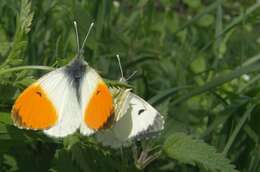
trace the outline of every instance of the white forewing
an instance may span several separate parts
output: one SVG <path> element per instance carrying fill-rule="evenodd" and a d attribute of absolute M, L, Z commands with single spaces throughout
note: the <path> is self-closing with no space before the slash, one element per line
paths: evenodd
<path fill-rule="evenodd" d="M 144 100 L 138 96 L 130 92 L 129 92 L 128 96 L 121 100 L 125 102 L 120 104 L 129 104 L 129 107 L 125 106 L 117 107 L 116 108 L 126 108 L 121 110 L 126 112 L 114 125 L 111 129 L 105 130 L 97 134 L 97 140 L 101 142 L 104 145 L 110 146 L 116 148 L 123 145 L 124 146 L 128 145 L 129 141 L 133 139 L 137 139 L 151 135 L 160 131 L 163 129 L 164 123 L 163 117 L 159 114 L 157 110 Z"/>
<path fill-rule="evenodd" d="M 74 88 L 73 87 L 72 82 L 69 78 L 65 73 L 64 68 L 60 68 L 45 75 L 41 78 L 39 80 L 41 86 L 47 94 L 54 105 L 58 113 L 58 121 L 56 125 L 48 129 L 44 130 L 44 134 L 45 133 L 50 136 L 55 137 L 64 137 L 75 132 L 79 126 L 81 118 L 80 117 L 80 108 L 77 101 L 76 92 Z"/>
<path fill-rule="evenodd" d="M 91 129 L 85 124 L 84 119 L 84 115 L 86 107 L 88 104 L 92 95 L 96 89 L 101 78 L 100 77 L 95 70 L 89 67 L 89 68 L 84 77 L 83 78 L 80 88 L 80 90 L 81 96 L 80 94 L 81 102 L 81 118 L 80 133 L 84 135 L 90 135 L 94 133 L 95 131 Z"/>
<path fill-rule="evenodd" d="M 163 123 L 162 121 L 162 125 L 157 126 L 156 122 L 159 122 L 155 120 L 163 120 L 162 116 L 159 113 L 159 112 L 148 103 L 140 97 L 132 93 L 131 95 L 130 104 L 132 121 L 132 128 L 131 132 L 129 136 L 130 138 L 137 137 L 147 134 L 145 133 L 154 130 L 158 130 L 158 131 L 163 129 Z M 155 127 L 157 128 L 153 129 L 151 128 Z"/>

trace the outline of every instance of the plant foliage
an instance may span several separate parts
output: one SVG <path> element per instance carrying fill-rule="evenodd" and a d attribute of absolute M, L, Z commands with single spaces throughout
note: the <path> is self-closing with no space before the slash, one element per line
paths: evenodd
<path fill-rule="evenodd" d="M 110 1 L 106 0 L 95 1 L 89 0 L 46 0 L 42 1 L 24 0 L 0 0 L 0 171 L 50 171 L 54 172 L 67 171 L 132 171 L 146 171 L 153 172 L 164 171 L 193 172 L 228 172 L 260 172 L 260 117 L 259 94 L 260 74 L 260 37 L 259 33 L 260 25 L 260 2 L 255 0 L 240 1 L 208 0 L 114 0 Z M 158 137 L 133 143 L 131 147 L 115 150 L 103 146 L 96 141 L 95 137 L 83 137 L 78 132 L 63 139 L 49 138 L 39 131 L 22 130 L 14 127 L 10 115 L 10 111 L 15 100 L 22 90 L 42 75 L 66 64 L 75 56 L 76 46 L 75 36 L 73 25 L 75 19 L 78 23 L 81 42 L 91 22 L 95 22 L 94 29 L 90 36 L 84 49 L 85 60 L 102 75 L 111 87 L 132 88 L 134 92 L 155 106 L 166 119 L 165 130 Z M 126 78 L 136 71 L 138 72 L 126 84 L 117 83 L 120 75 L 116 54 L 120 55 L 124 73 Z"/>
<path fill-rule="evenodd" d="M 183 133 L 176 133 L 171 136 L 167 138 L 164 144 L 164 149 L 167 154 L 172 158 L 177 160 L 182 163 L 194 165 L 196 164 L 201 165 L 206 169 L 210 171 L 234 172 L 238 172 L 235 170 L 233 165 L 230 165 L 230 161 L 224 157 L 224 155 L 220 153 L 217 153 L 215 148 L 198 139 L 194 139 L 190 136 L 187 135 Z"/>

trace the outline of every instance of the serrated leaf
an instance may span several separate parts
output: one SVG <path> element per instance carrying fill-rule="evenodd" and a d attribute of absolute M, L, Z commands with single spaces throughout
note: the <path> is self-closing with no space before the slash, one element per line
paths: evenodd
<path fill-rule="evenodd" d="M 0 45 L 0 53 L 1 55 L 5 55 L 10 47 L 10 43 L 8 42 L 2 42 Z"/>
<path fill-rule="evenodd" d="M 110 171 L 119 171 L 119 164 L 113 162 L 117 161 L 121 161 L 115 157 L 113 157 L 110 153 L 106 152 L 95 145 L 90 144 L 82 146 L 84 145 L 78 143 L 74 145 L 73 145 L 71 150 L 73 159 L 75 163 L 79 166 L 79 168 L 85 171 L 90 171 L 90 170 L 94 172 L 95 171 L 103 172 Z"/>
<path fill-rule="evenodd" d="M 6 154 L 4 154 L 3 157 L 3 164 L 7 166 L 8 167 L 8 171 L 11 171 L 9 172 L 13 171 L 17 171 L 18 169 L 17 161 L 16 160 L 13 156 Z"/>
<path fill-rule="evenodd" d="M 84 150 L 79 143 L 75 144 L 74 144 L 71 149 L 72 157 L 73 160 L 81 170 L 86 171 L 91 171 L 87 161 L 86 162 L 85 156 L 87 155 L 83 154 L 86 152 Z"/>
<path fill-rule="evenodd" d="M 11 124 L 12 122 L 10 115 L 10 113 L 2 112 L 0 112 L 0 122 L 4 123 L 5 124 Z"/>
<path fill-rule="evenodd" d="M 57 150 L 55 154 L 52 167 L 51 166 L 50 171 L 55 172 L 71 172 L 71 171 L 75 172 L 80 171 L 75 165 L 72 160 L 72 156 L 70 152 L 69 151 L 64 149 L 59 149 L 61 150 Z"/>
<path fill-rule="evenodd" d="M 33 13 L 31 11 L 31 2 L 28 0 L 21 0 L 21 7 L 19 15 L 17 17 L 17 23 L 16 30 L 13 43 L 12 42 L 12 47 L 10 52 L 7 58 L 3 64 L 2 63 L 1 68 L 5 68 L 11 65 L 16 65 L 21 64 L 23 60 L 22 58 L 22 54 L 24 51 L 27 45 L 27 38 L 24 36 L 30 31 L 30 27 L 32 22 L 33 17 Z"/>
<path fill-rule="evenodd" d="M 28 33 L 30 31 L 30 27 L 32 22 L 33 17 L 33 13 L 31 11 L 31 2 L 28 0 L 22 0 L 21 7 L 20 16 L 19 14 L 19 19 L 18 23 L 19 21 L 20 28 L 23 32 Z"/>
<path fill-rule="evenodd" d="M 80 141 L 79 137 L 75 134 L 68 136 L 63 139 L 63 144 L 65 149 L 70 150 L 72 146 Z"/>
<path fill-rule="evenodd" d="M 187 135 L 183 133 L 176 133 L 167 138 L 164 144 L 164 150 L 168 156 L 172 158 L 177 160 L 182 163 L 194 165 L 202 165 L 202 166 L 210 171 L 231 172 L 239 172 L 233 168 L 235 167 L 229 163 L 231 161 L 224 157 L 224 155 L 220 153 L 217 153 L 215 148 L 214 147 L 209 145 L 201 140 L 197 139 L 193 139 L 192 137 Z"/>

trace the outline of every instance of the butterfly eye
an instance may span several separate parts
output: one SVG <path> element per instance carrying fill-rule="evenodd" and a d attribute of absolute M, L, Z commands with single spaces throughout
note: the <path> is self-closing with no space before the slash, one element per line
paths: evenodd
<path fill-rule="evenodd" d="M 138 111 L 138 115 L 142 115 L 140 114 L 142 113 L 146 110 L 145 109 L 141 109 Z"/>
<path fill-rule="evenodd" d="M 35 93 L 40 96 L 41 97 L 42 97 L 42 93 L 38 91 Z"/>

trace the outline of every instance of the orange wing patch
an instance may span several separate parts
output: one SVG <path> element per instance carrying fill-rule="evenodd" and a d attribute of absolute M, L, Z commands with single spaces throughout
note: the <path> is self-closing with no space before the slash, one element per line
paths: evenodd
<path fill-rule="evenodd" d="M 113 102 L 111 93 L 109 91 L 108 87 L 102 82 L 100 83 L 99 83 L 94 93 L 90 99 L 89 104 L 88 104 L 84 114 L 84 119 L 87 126 L 93 129 L 99 129 L 103 127 L 105 123 L 106 123 L 113 113 L 114 109 L 113 106 Z"/>
<path fill-rule="evenodd" d="M 41 87 L 39 83 L 35 83 L 25 89 L 23 93 L 19 96 L 14 105 L 12 109 L 12 117 L 16 125 L 20 126 L 21 127 L 35 129 L 46 129 L 56 124 L 58 118 L 56 110 L 54 106 L 50 100 L 47 95 Z"/>

